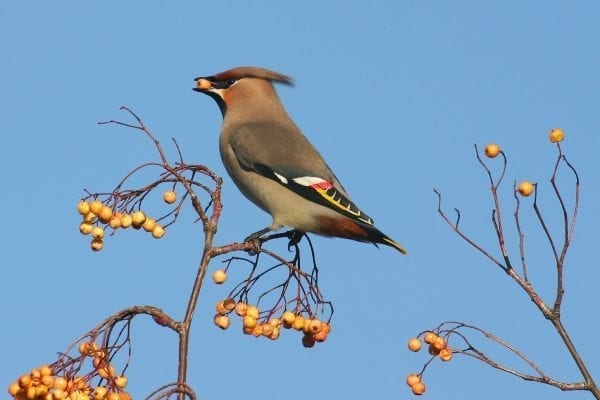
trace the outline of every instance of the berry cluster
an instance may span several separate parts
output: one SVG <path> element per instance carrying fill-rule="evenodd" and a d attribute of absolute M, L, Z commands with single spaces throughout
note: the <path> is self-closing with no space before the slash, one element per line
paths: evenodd
<path fill-rule="evenodd" d="M 447 346 L 447 340 L 433 332 L 429 331 L 423 334 L 423 340 L 428 346 L 428 350 L 429 354 L 445 362 L 450 361 L 453 356 L 453 352 L 451 348 Z M 421 374 L 411 373 L 406 377 L 406 382 L 414 394 L 419 395 L 423 394 L 426 388 L 424 384 L 421 380 Z M 417 352 L 421 350 L 422 346 L 421 340 L 418 337 L 409 339 L 408 344 L 408 349 L 413 352 Z"/>
<path fill-rule="evenodd" d="M 164 236 L 165 232 L 165 228 L 156 221 L 156 219 L 149 217 L 142 211 L 138 210 L 130 213 L 115 211 L 112 207 L 108 206 L 96 199 L 90 202 L 82 200 L 78 203 L 77 208 L 78 213 L 82 215 L 83 219 L 78 228 L 82 234 L 92 236 L 91 246 L 92 250 L 97 251 L 102 250 L 104 243 L 105 229 L 110 228 L 114 230 L 121 228 L 126 229 L 131 227 L 137 230 L 142 229 L 150 233 L 153 237 L 158 239 Z M 163 196 L 163 200 L 168 204 L 174 203 L 177 198 L 176 193 L 172 191 L 166 191 Z"/>
<path fill-rule="evenodd" d="M 216 303 L 216 309 L 217 313 L 214 317 L 214 322 L 220 329 L 227 329 L 231 322 L 229 316 L 232 312 L 242 319 L 242 327 L 245 334 L 257 337 L 264 337 L 274 340 L 278 339 L 282 328 L 295 330 L 299 332 L 303 333 L 302 342 L 303 346 L 308 348 L 313 347 L 316 342 L 324 342 L 331 330 L 330 324 L 313 317 L 305 317 L 301 315 L 290 311 L 286 311 L 279 317 L 272 318 L 268 316 L 261 319 L 259 309 L 255 306 L 242 302 L 236 302 L 233 298 L 228 298 Z"/>
<path fill-rule="evenodd" d="M 131 395 L 123 390 L 127 384 L 127 378 L 123 375 L 117 376 L 114 369 L 108 360 L 107 352 L 93 342 L 87 342 L 80 345 L 79 350 L 82 356 L 93 358 L 94 372 L 83 376 L 73 376 L 56 374 L 52 367 L 47 365 L 31 370 L 29 374 L 24 374 L 9 386 L 8 391 L 14 400 L 132 400 Z M 90 380 L 96 376 L 101 378 L 107 384 L 95 386 L 90 385 Z"/>

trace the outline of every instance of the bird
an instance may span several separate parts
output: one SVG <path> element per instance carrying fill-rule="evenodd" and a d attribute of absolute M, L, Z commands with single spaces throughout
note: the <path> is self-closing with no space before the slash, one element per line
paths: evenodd
<path fill-rule="evenodd" d="M 272 224 L 249 237 L 257 238 L 269 232 L 289 227 L 302 234 L 310 233 L 390 246 L 405 255 L 408 250 L 375 227 L 373 219 L 356 206 L 330 167 L 289 116 L 276 91 L 274 84 L 293 86 L 294 82 L 289 76 L 268 69 L 257 67 L 238 67 L 213 75 L 195 78 L 195 91 L 208 95 L 216 101 L 223 117 L 219 141 L 220 156 L 228 173 L 243 195 L 263 210 L 272 216 Z"/>

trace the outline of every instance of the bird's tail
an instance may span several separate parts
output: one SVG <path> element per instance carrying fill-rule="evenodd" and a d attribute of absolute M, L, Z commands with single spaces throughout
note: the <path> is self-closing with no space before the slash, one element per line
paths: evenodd
<path fill-rule="evenodd" d="M 388 237 L 384 235 L 383 235 L 381 243 L 387 245 L 396 249 L 404 255 L 408 254 L 407 250 L 401 245 Z"/>
<path fill-rule="evenodd" d="M 361 224 L 363 228 L 366 232 L 369 240 L 376 244 L 383 244 L 394 248 L 404 255 L 409 254 L 405 247 L 390 238 L 382 232 L 373 226 L 374 225 Z"/>

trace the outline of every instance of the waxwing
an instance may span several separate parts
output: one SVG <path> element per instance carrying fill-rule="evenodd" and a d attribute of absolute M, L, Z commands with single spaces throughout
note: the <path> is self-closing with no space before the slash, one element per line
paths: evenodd
<path fill-rule="evenodd" d="M 256 236 L 288 226 L 302 232 L 307 232 L 390 246 L 407 255 L 405 248 L 375 228 L 373 220 L 355 205 L 335 175 L 318 152 L 289 117 L 274 88 L 274 83 L 293 85 L 291 78 L 276 72 L 256 67 L 238 67 L 215 75 L 197 78 L 194 90 L 208 95 L 216 101 L 224 118 L 219 143 L 221 157 L 228 173 L 234 182 L 246 197 L 272 216 L 273 220 L 270 226 L 258 232 Z"/>

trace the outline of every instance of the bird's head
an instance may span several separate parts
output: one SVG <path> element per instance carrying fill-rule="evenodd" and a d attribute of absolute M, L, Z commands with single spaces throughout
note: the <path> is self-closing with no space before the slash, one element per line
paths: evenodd
<path fill-rule="evenodd" d="M 289 77 L 280 73 L 266 69 L 257 67 L 238 67 L 211 76 L 203 77 L 199 77 L 195 79 L 196 87 L 192 90 L 206 94 L 213 98 L 217 103 L 224 117 L 228 109 L 239 103 L 257 102 L 264 101 L 261 97 L 268 99 L 272 98 L 278 101 L 278 98 L 273 87 L 273 83 L 281 83 L 287 85 L 293 85 L 293 80 Z"/>

